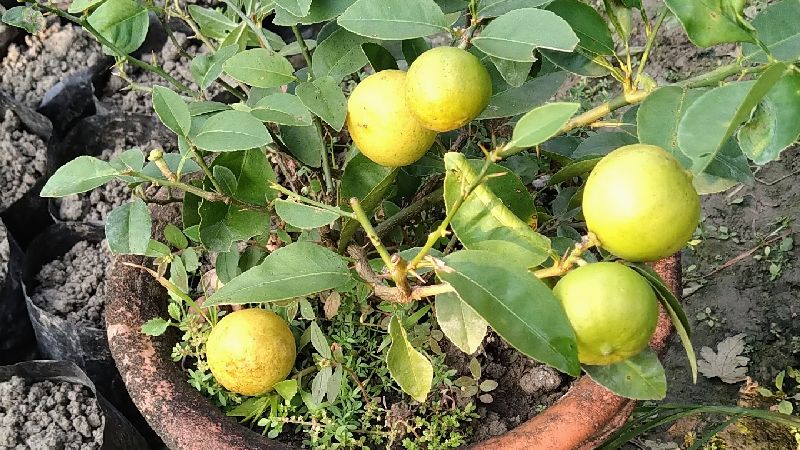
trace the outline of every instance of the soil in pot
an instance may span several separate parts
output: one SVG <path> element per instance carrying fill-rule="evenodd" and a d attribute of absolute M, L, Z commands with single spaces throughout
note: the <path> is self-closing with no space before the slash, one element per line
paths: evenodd
<path fill-rule="evenodd" d="M 57 449 L 100 449 L 103 442 L 103 431 L 104 417 L 96 399 L 85 386 L 63 382 L 45 381 L 29 382 L 15 375 L 10 380 L 0 382 L 0 448 Z"/>
<path fill-rule="evenodd" d="M 26 36 L 24 44 L 11 44 L 4 59 L 0 63 L 0 89 L 31 108 L 37 108 L 45 93 L 63 78 L 100 62 L 104 58 L 100 45 L 79 27 L 54 22 L 39 34 Z"/>
<path fill-rule="evenodd" d="M 76 244 L 63 256 L 45 265 L 36 276 L 39 285 L 32 294 L 31 299 L 37 306 L 54 315 L 63 318 L 76 325 L 101 329 L 105 328 L 104 312 L 105 308 L 105 279 L 112 262 L 112 258 L 105 241 L 94 243 L 82 240 Z"/>
<path fill-rule="evenodd" d="M 0 287 L 4 286 L 8 272 L 10 256 L 10 242 L 9 242 L 6 229 L 1 220 L 0 223 Z"/>
<path fill-rule="evenodd" d="M 0 110 L 0 212 L 18 200 L 29 190 L 44 173 L 46 168 L 46 145 L 41 138 L 25 130 L 21 121 L 10 108 L 4 111 Z"/>

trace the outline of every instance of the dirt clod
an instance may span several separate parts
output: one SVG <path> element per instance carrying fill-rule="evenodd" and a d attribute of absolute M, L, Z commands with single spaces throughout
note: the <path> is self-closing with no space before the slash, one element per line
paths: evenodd
<path fill-rule="evenodd" d="M 9 109 L 4 112 L 0 112 L 0 210 L 5 209 L 25 194 L 44 173 L 46 160 L 46 145 L 40 138 L 24 130 L 21 122 L 14 112 Z"/>
<path fill-rule="evenodd" d="M 9 260 L 10 256 L 10 247 L 9 242 L 7 238 L 7 232 L 4 224 L 0 220 L 0 289 L 4 286 L 7 273 Z"/>
<path fill-rule="evenodd" d="M 33 293 L 32 300 L 38 306 L 55 315 L 83 326 L 98 328 L 105 328 L 104 314 L 106 300 L 105 283 L 106 275 L 111 266 L 111 256 L 105 241 L 93 244 L 86 241 L 78 243 L 62 257 L 46 264 L 36 276 L 40 284 Z"/>
<path fill-rule="evenodd" d="M 0 448 L 11 449 L 50 450 L 54 449 L 75 450 L 84 450 L 99 449 L 103 441 L 104 416 L 96 400 L 86 387 L 64 382 L 56 383 L 49 381 L 28 383 L 23 379 L 16 376 L 5 382 L 0 382 Z"/>

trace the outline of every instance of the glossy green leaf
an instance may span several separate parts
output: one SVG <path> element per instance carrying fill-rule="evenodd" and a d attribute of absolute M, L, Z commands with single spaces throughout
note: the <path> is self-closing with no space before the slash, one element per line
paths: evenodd
<path fill-rule="evenodd" d="M 540 54 L 547 60 L 557 67 L 575 74 L 587 77 L 600 77 L 609 75 L 611 71 L 579 52 L 568 52 L 553 51 L 544 49 L 540 49 Z"/>
<path fill-rule="evenodd" d="M 337 23 L 344 28 L 354 33 L 371 38 L 386 40 L 400 40 L 417 38 L 448 31 L 448 23 L 443 12 L 433 0 L 358 0 L 338 18 Z"/>
<path fill-rule="evenodd" d="M 701 47 L 708 47 L 722 43 L 731 42 L 754 42 L 752 35 L 746 27 L 737 19 L 737 15 L 741 15 L 744 2 L 734 2 L 730 0 L 665 0 L 666 4 L 680 21 L 691 41 Z M 733 3 L 739 3 L 738 8 Z"/>
<path fill-rule="evenodd" d="M 393 55 L 385 48 L 377 43 L 367 42 L 362 44 L 362 48 L 375 72 L 392 69 L 397 70 L 398 68 L 397 62 Z"/>
<path fill-rule="evenodd" d="M 476 250 L 462 250 L 454 253 L 444 258 L 444 265 L 436 268 L 437 276 L 452 286 L 461 298 L 491 325 L 496 332 L 520 352 L 570 375 L 577 376 L 580 372 L 574 333 L 560 304 L 548 287 L 524 268 L 507 264 L 502 255 Z"/>
<path fill-rule="evenodd" d="M 69 6 L 67 10 L 70 14 L 80 13 L 91 8 L 100 4 L 106 0 L 74 0 Z"/>
<path fill-rule="evenodd" d="M 309 110 L 319 117 L 338 132 L 343 128 L 346 117 L 346 99 L 338 82 L 332 77 L 327 76 L 325 77 L 317 78 L 311 82 L 305 82 L 298 85 L 295 90 L 295 94 Z"/>
<path fill-rule="evenodd" d="M 794 72 L 788 72 L 769 91 L 756 109 L 753 116 L 739 131 L 737 136 L 739 144 L 747 157 L 757 164 L 761 165 L 779 158 L 781 152 L 797 141 L 800 136 L 800 73 Z"/>
<path fill-rule="evenodd" d="M 327 151 L 319 130 L 316 125 L 312 124 L 311 126 L 280 126 L 282 140 L 293 155 L 304 164 L 313 167 L 321 167 L 322 152 Z"/>
<path fill-rule="evenodd" d="M 40 193 L 41 197 L 62 197 L 88 191 L 105 184 L 114 178 L 119 172 L 109 163 L 93 157 L 82 155 L 61 167 L 50 177 Z"/>
<path fill-rule="evenodd" d="M 286 93 L 277 93 L 266 96 L 257 102 L 250 113 L 261 121 L 274 123 L 282 125 L 301 126 L 310 126 L 312 123 L 312 118 L 309 111 L 298 97 L 294 95 Z"/>
<path fill-rule="evenodd" d="M 186 237 L 180 229 L 173 224 L 170 223 L 165 226 L 164 232 L 164 236 L 167 241 L 174 247 L 180 250 L 182 250 L 188 247 L 188 241 Z"/>
<path fill-rule="evenodd" d="M 527 81 L 533 62 L 521 62 L 513 61 L 487 56 L 487 57 L 508 84 L 513 87 L 520 87 Z"/>
<path fill-rule="evenodd" d="M 800 0 L 785 0 L 768 5 L 751 23 L 756 30 L 758 38 L 763 42 L 776 59 L 786 61 L 796 61 L 800 56 L 800 29 L 797 25 L 800 21 Z M 741 47 L 745 58 L 758 62 L 766 62 L 767 58 L 762 49 L 754 44 L 746 43 Z"/>
<path fill-rule="evenodd" d="M 548 3 L 552 0 L 481 0 L 478 4 L 478 16 L 484 18 L 497 17 L 517 9 L 537 7 Z"/>
<path fill-rule="evenodd" d="M 557 72 L 528 80 L 521 86 L 517 88 L 506 85 L 504 89 L 499 90 L 495 89 L 487 107 L 477 119 L 487 119 L 509 117 L 525 113 L 538 106 L 542 105 L 554 95 L 563 84 L 566 79 L 566 72 Z"/>
<path fill-rule="evenodd" d="M 706 169 L 739 126 L 749 118 L 751 112 L 775 83 L 779 80 L 787 67 L 782 64 L 775 64 L 765 71 L 757 81 L 733 82 L 713 89 L 705 93 L 688 107 L 678 126 L 678 143 L 682 151 L 693 161 L 692 173 L 700 173 Z"/>
<path fill-rule="evenodd" d="M 217 10 L 209 8 L 205 8 L 198 5 L 189 5 L 187 8 L 190 16 L 197 24 L 204 36 L 213 39 L 217 39 L 221 40 L 226 38 L 230 32 L 237 27 L 237 23 L 229 18 L 225 15 Z"/>
<path fill-rule="evenodd" d="M 268 88 L 282 86 L 295 80 L 293 67 L 285 57 L 261 48 L 256 48 L 238 53 L 223 63 L 224 72 L 236 80 L 254 87 Z"/>
<path fill-rule="evenodd" d="M 147 9 L 136 1 L 130 0 L 107 0 L 89 15 L 88 22 L 99 34 L 115 46 L 117 50 L 123 54 L 127 54 L 139 48 L 144 41 L 149 27 L 149 22 Z"/>
<path fill-rule="evenodd" d="M 333 212 L 316 207 L 302 204 L 293 201 L 279 199 L 275 201 L 275 208 L 276 214 L 288 224 L 301 229 L 313 229 L 332 224 L 335 220 L 339 218 L 339 215 Z"/>
<path fill-rule="evenodd" d="M 508 264 L 529 269 L 536 267 L 541 263 L 541 258 L 539 252 L 533 252 L 528 249 L 513 242 L 502 240 L 487 240 L 477 242 L 469 247 L 473 250 L 482 250 L 498 254 L 502 254 Z"/>
<path fill-rule="evenodd" d="M 408 339 L 407 334 L 399 320 L 395 315 L 389 323 L 389 332 L 392 342 L 387 354 L 387 365 L 391 376 L 396 381 L 403 391 L 419 402 L 424 402 L 431 389 L 433 380 L 433 367 L 429 360 L 412 346 Z"/>
<path fill-rule="evenodd" d="M 401 45 L 402 52 L 406 61 L 409 66 L 423 53 L 431 48 L 429 43 L 423 38 L 416 38 L 412 39 L 404 40 Z"/>
<path fill-rule="evenodd" d="M 473 39 L 473 43 L 478 49 L 491 56 L 514 61 L 530 62 L 535 60 L 533 51 L 538 48 L 543 48 L 564 51 L 572 51 L 580 41 L 566 21 L 550 11 L 532 8 L 524 8 L 515 10 L 505 14 L 492 21 L 482 32 L 479 36 Z"/>
<path fill-rule="evenodd" d="M 566 21 L 579 38 L 578 50 L 586 54 L 591 58 L 597 55 L 615 55 L 615 46 L 611 34 L 605 19 L 591 6 L 578 0 L 555 0 L 547 6 L 547 10 L 553 12 Z"/>
<path fill-rule="evenodd" d="M 179 95 L 170 89 L 157 85 L 153 87 L 152 96 L 152 103 L 155 111 L 162 123 L 168 128 L 178 135 L 185 136 L 189 133 L 191 125 L 191 118 L 187 104 Z"/>
<path fill-rule="evenodd" d="M 346 76 L 355 72 L 366 66 L 369 62 L 361 46 L 367 39 L 343 29 L 338 29 L 319 44 L 313 54 L 312 65 L 315 77 L 322 77 L 329 76 L 337 82 Z"/>
<path fill-rule="evenodd" d="M 612 131 L 610 132 L 603 132 L 592 134 L 580 143 L 571 156 L 576 159 L 585 157 L 604 156 L 616 149 L 623 146 L 633 144 L 638 142 L 637 137 L 625 132 Z"/>
<path fill-rule="evenodd" d="M 510 209 L 511 203 L 507 204 L 495 194 L 495 190 L 501 195 L 506 192 L 513 192 L 518 189 L 509 190 L 506 188 L 517 183 L 521 184 L 520 180 L 502 179 L 510 176 L 506 175 L 478 186 L 463 203 L 453 218 L 451 225 L 458 239 L 468 248 L 475 243 L 487 240 L 505 240 L 515 243 L 530 252 L 539 256 L 538 265 L 549 257 L 550 245 L 547 238 L 533 231 L 528 224 Z M 462 190 L 477 177 L 478 171 L 461 153 L 449 152 L 445 156 L 447 171 L 444 186 L 445 205 L 449 210 L 461 195 Z M 505 187 L 495 185 L 492 189 L 490 182 L 503 182 Z M 527 195 L 524 185 L 521 190 Z M 495 170 L 506 172 L 505 168 Z"/>
<path fill-rule="evenodd" d="M 249 113 L 241 111 L 230 110 L 217 113 L 211 116 L 205 121 L 192 141 L 198 147 L 204 150 L 215 152 L 226 152 L 250 149 L 260 147 L 272 142 L 270 135 L 262 122 Z"/>
<path fill-rule="evenodd" d="M 547 140 L 557 134 L 575 113 L 580 108 L 580 104 L 576 103 L 569 103 L 556 102 L 543 105 L 532 110 L 523 116 L 515 125 L 511 140 L 508 144 L 508 147 L 526 148 L 535 146 Z"/>
<path fill-rule="evenodd" d="M 201 89 L 207 89 L 222 73 L 225 62 L 236 54 L 240 48 L 236 45 L 231 45 L 220 48 L 212 54 L 208 55 L 198 55 L 193 58 L 191 62 L 190 69 L 192 76 Z"/>
<path fill-rule="evenodd" d="M 274 4 L 279 7 L 286 10 L 293 15 L 300 17 L 306 16 L 309 12 L 312 4 L 312 0 L 273 0 Z"/>
<path fill-rule="evenodd" d="M 706 168 L 703 174 L 743 183 L 752 183 L 754 176 L 747 158 L 742 151 L 735 139 L 732 138 L 727 141 Z"/>
<path fill-rule="evenodd" d="M 275 5 L 275 16 L 273 20 L 274 25 L 289 26 L 297 24 L 310 24 L 322 22 L 326 22 L 338 16 L 356 1 L 354 0 L 326 0 L 324 1 L 313 1 L 307 15 L 302 16 L 298 16 L 284 9 L 279 5 Z"/>
<path fill-rule="evenodd" d="M 662 365 L 654 351 L 647 348 L 640 353 L 627 360 L 604 366 L 583 366 L 584 370 L 594 381 L 620 396 L 638 400 L 662 400 L 666 395 L 666 376 Z"/>
<path fill-rule="evenodd" d="M 548 186 L 553 186 L 576 177 L 589 173 L 602 158 L 592 158 L 574 162 L 560 169 L 559 171 L 552 175 L 548 182 Z"/>
<path fill-rule="evenodd" d="M 233 279 L 208 299 L 206 305 L 260 303 L 271 302 L 310 295 L 319 292 L 340 287 L 352 279 L 346 260 L 334 252 L 318 245 L 308 242 L 295 242 L 272 253 L 259 265 L 245 272 Z"/>
<path fill-rule="evenodd" d="M 449 292 L 435 296 L 435 310 L 437 323 L 446 337 L 461 350 L 468 354 L 476 353 L 488 331 L 488 323 L 454 292 Z"/>
<path fill-rule="evenodd" d="M 656 90 L 649 95 L 640 106 L 637 113 L 637 133 L 641 143 L 646 144 L 656 145 L 666 150 L 678 159 L 684 168 L 691 168 L 692 162 L 681 150 L 678 145 L 678 125 L 687 108 L 706 91 L 702 89 L 691 89 L 674 86 L 665 86 Z"/>
<path fill-rule="evenodd" d="M 144 255 L 147 251 L 151 235 L 152 220 L 147 205 L 139 198 L 114 209 L 107 217 L 105 227 L 105 235 L 111 252 L 115 254 L 127 254 Z"/>
<path fill-rule="evenodd" d="M 188 104 L 191 117 L 198 116 L 226 110 L 231 109 L 229 105 L 223 103 L 212 101 L 195 101 Z"/>

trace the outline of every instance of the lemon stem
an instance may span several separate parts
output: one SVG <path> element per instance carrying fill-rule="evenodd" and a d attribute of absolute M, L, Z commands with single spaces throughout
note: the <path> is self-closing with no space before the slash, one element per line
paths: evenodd
<path fill-rule="evenodd" d="M 590 232 L 583 236 L 580 242 L 576 243 L 571 252 L 558 260 L 550 267 L 535 271 L 534 274 L 537 278 L 559 277 L 564 275 L 576 265 L 580 265 L 586 262 L 580 257 L 588 250 L 600 244 L 595 234 Z"/>

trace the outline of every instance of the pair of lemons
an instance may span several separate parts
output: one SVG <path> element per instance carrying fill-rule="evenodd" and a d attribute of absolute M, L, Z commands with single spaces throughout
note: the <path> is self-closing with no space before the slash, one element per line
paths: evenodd
<path fill-rule="evenodd" d="M 361 152 L 375 163 L 390 167 L 406 166 L 419 160 L 430 148 L 439 132 L 444 132 L 460 128 L 474 119 L 486 108 L 492 93 L 492 85 L 489 73 L 476 56 L 462 49 L 451 47 L 438 47 L 422 53 L 410 66 L 407 72 L 396 70 L 384 70 L 365 78 L 352 92 L 347 104 L 347 127 L 354 142 Z"/>

